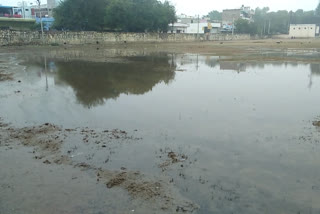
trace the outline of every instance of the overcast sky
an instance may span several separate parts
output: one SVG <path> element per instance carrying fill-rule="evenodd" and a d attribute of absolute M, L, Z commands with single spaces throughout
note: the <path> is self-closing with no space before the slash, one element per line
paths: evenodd
<path fill-rule="evenodd" d="M 295 11 L 298 9 L 310 10 L 314 10 L 319 2 L 319 0 L 240 0 L 242 1 L 236 0 L 169 0 L 176 6 L 177 14 L 183 13 L 189 15 L 197 15 L 195 14 L 205 15 L 212 10 L 217 10 L 222 11 L 223 9 L 227 9 L 238 8 L 242 5 L 249 6 L 252 8 L 268 6 L 272 11 L 283 10 L 291 10 Z M 5 5 L 11 5 L 15 6 L 20 0 L 0 0 L 0 4 Z M 28 2 L 35 2 L 35 0 L 28 0 Z M 43 3 L 46 3 L 46 0 L 42 0 Z"/>

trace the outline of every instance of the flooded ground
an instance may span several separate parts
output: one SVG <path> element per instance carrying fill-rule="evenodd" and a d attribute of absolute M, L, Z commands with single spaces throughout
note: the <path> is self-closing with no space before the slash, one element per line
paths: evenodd
<path fill-rule="evenodd" d="M 0 213 L 193 213 L 320 213 L 320 174 L 319 168 L 320 134 L 320 65 L 318 50 L 268 50 L 239 56 L 169 52 L 140 49 L 92 49 L 90 50 L 55 50 L 36 53 L 21 52 L 0 54 L 0 131 Z"/>

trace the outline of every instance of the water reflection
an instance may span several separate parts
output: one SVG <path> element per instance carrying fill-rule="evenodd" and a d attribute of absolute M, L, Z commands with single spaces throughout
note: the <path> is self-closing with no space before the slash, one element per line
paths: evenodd
<path fill-rule="evenodd" d="M 159 162 L 152 156 L 154 148 L 169 148 L 173 151 L 181 151 L 197 161 L 191 164 L 191 168 L 185 165 L 177 170 L 168 170 L 169 176 L 173 178 L 180 191 L 187 197 L 201 205 L 201 213 L 233 213 L 236 209 L 240 213 L 258 213 L 268 208 L 269 213 L 285 212 L 294 213 L 303 212 L 314 205 L 318 206 L 310 211 L 320 211 L 319 203 L 313 202 L 319 195 L 320 184 L 318 167 L 320 162 L 318 135 L 314 133 L 311 123 L 319 113 L 319 64 L 251 61 L 241 62 L 225 57 L 182 54 L 162 54 L 154 56 L 127 57 L 121 62 L 90 62 L 72 59 L 66 61 L 52 57 L 47 57 L 49 92 L 45 93 L 45 61 L 40 57 L 35 66 L 28 63 L 27 73 L 20 73 L 22 82 L 16 87 L 24 87 L 21 99 L 17 99 L 18 95 L 7 97 L 4 102 L 0 102 L 0 109 L 14 121 L 24 121 L 41 124 L 49 122 L 67 127 L 82 127 L 84 123 L 87 127 L 119 128 L 126 130 L 138 130 L 144 139 L 138 146 L 122 150 L 118 159 L 122 165 L 145 172 L 152 172 L 151 167 L 158 166 Z M 89 107 L 102 104 L 108 99 L 115 99 L 122 94 L 145 94 L 141 96 L 122 96 L 115 102 L 109 102 L 99 108 L 85 109 L 82 105 Z M 313 90 L 308 90 L 307 85 L 309 77 L 313 77 Z M 239 70 L 247 71 L 238 74 Z M 160 82 L 165 83 L 153 87 Z M 305 199 L 301 201 L 301 194 Z M 38 70 L 41 76 L 36 75 Z"/>
<path fill-rule="evenodd" d="M 320 64 L 311 64 L 310 67 L 311 73 L 310 75 L 309 86 L 308 86 L 311 90 L 313 83 L 313 77 L 316 76 L 320 76 Z"/>
<path fill-rule="evenodd" d="M 151 91 L 153 87 L 159 83 L 163 82 L 167 84 L 175 78 L 175 72 L 180 71 L 195 71 L 200 68 L 211 71 L 219 70 L 226 71 L 246 72 L 255 68 L 260 70 L 269 65 L 275 67 L 288 66 L 297 67 L 299 63 L 293 62 L 276 62 L 250 61 L 246 62 L 232 61 L 231 57 L 219 56 L 207 56 L 192 54 L 157 53 L 157 54 L 142 55 L 118 58 L 112 62 L 97 62 L 78 60 L 64 60 L 60 58 L 50 57 L 30 57 L 26 60 L 29 73 L 36 72 L 39 77 L 44 76 L 45 80 L 46 90 L 48 90 L 48 76 L 53 79 L 54 85 L 63 86 L 71 86 L 76 96 L 78 102 L 89 108 L 99 105 L 103 105 L 106 100 L 118 98 L 122 94 L 143 94 Z M 310 78 L 308 87 L 311 88 L 313 84 L 313 78 L 320 75 L 320 64 L 310 64 Z"/>
<path fill-rule="evenodd" d="M 220 62 L 220 70 L 233 70 L 239 72 L 245 72 L 246 70 L 246 63 L 234 62 L 230 62 L 226 61 L 228 62 Z"/>
<path fill-rule="evenodd" d="M 85 106 L 90 107 L 103 104 L 108 99 L 115 99 L 121 95 L 119 94 L 143 94 L 151 90 L 158 83 L 163 82 L 167 84 L 174 79 L 175 73 L 174 74 L 175 67 L 173 67 L 169 64 L 167 55 L 161 56 L 136 57 L 129 59 L 133 62 L 127 63 L 117 63 L 85 62 L 80 61 L 76 62 L 63 62 L 59 61 L 55 63 L 57 70 L 57 83 L 59 84 L 63 83 L 71 86 L 74 90 L 78 101 Z"/>
<path fill-rule="evenodd" d="M 312 64 L 310 65 L 311 75 L 320 76 L 320 64 Z"/>

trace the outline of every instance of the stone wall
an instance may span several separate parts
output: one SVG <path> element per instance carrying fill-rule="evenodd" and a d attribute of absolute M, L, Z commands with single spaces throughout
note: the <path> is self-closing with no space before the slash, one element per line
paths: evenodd
<path fill-rule="evenodd" d="M 240 40 L 250 40 L 251 38 L 249 34 L 234 34 L 236 35 L 228 34 L 213 34 L 209 36 L 209 40 L 212 41 L 223 41 Z"/>
<path fill-rule="evenodd" d="M 23 31 L 27 30 L 28 31 L 34 27 L 35 25 L 36 24 L 34 19 L 30 19 L 12 18 L 4 18 L 0 17 L 0 29 L 8 29 L 20 31 Z"/>
<path fill-rule="evenodd" d="M 21 31 L 0 30 L 0 45 L 12 45 L 47 44 L 71 44 L 75 45 L 84 44 L 102 44 L 113 43 L 136 42 L 176 42 L 197 41 L 197 34 L 184 34 L 140 33 L 112 33 L 102 32 L 104 33 L 96 32 L 45 32 L 43 39 L 41 37 L 41 32 Z M 204 35 L 200 35 L 199 40 L 216 40 L 220 41 L 233 40 L 245 40 L 250 39 L 250 35 L 236 35 L 218 34 L 208 36 Z"/>

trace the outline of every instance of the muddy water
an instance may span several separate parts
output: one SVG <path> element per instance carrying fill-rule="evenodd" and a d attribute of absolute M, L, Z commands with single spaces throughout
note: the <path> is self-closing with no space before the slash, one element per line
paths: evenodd
<path fill-rule="evenodd" d="M 184 200 L 192 201 L 199 209 L 189 210 L 178 202 L 173 203 L 175 212 L 216 213 L 320 213 L 320 173 L 318 169 L 320 162 L 320 129 L 312 124 L 320 115 L 320 64 L 274 62 L 250 62 L 223 60 L 231 57 L 165 53 L 138 53 L 125 56 L 109 57 L 105 62 L 98 60 L 85 61 L 77 54 L 63 58 L 48 54 L 44 57 L 20 54 L 0 56 L 7 62 L 2 64 L 3 70 L 12 70 L 14 81 L 0 81 L 0 117 L 6 122 L 17 128 L 36 126 L 46 123 L 54 124 L 67 130 L 65 143 L 61 144 L 60 152 L 74 161 L 87 164 L 97 169 L 138 171 L 148 178 L 157 177 L 168 182 L 168 187 L 174 192 L 170 196 L 177 201 Z M 1 180 L 0 211 L 7 213 L 126 213 L 172 213 L 161 206 L 141 206 L 148 198 L 133 193 L 126 183 L 117 187 L 108 189 L 101 182 L 97 182 L 95 170 L 81 170 L 68 164 L 45 164 L 34 159 L 33 148 L 19 145 L 0 147 Z M 112 131 L 113 135 L 93 134 L 82 134 L 91 130 L 101 134 L 107 130 L 125 130 Z M 117 133 L 126 133 L 125 137 L 118 137 Z M 100 173 L 97 180 L 102 179 Z"/>

